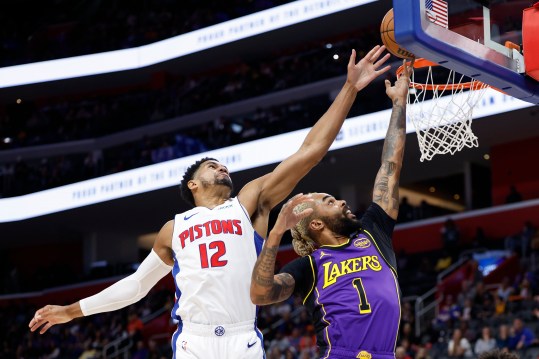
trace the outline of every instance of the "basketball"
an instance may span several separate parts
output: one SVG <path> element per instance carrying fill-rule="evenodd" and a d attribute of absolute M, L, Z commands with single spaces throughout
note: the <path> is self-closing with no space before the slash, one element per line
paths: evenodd
<path fill-rule="evenodd" d="M 392 54 L 400 58 L 405 58 L 407 59 L 415 57 L 412 53 L 402 47 L 396 42 L 394 34 L 394 18 L 393 9 L 390 9 L 386 14 L 383 19 L 381 24 L 380 31 L 382 41 L 388 51 Z"/>

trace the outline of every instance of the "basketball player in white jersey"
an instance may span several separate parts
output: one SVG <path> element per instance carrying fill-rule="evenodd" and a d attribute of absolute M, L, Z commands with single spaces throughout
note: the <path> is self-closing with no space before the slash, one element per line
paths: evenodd
<path fill-rule="evenodd" d="M 356 54 L 353 50 L 348 65 L 347 79 L 342 89 L 328 110 L 311 129 L 298 151 L 283 161 L 271 172 L 246 184 L 236 197 L 231 198 L 232 184 L 227 168 L 214 159 L 204 158 L 188 168 L 181 183 L 182 197 L 195 207 L 177 216 L 162 227 L 151 252 L 134 273 L 97 294 L 66 306 L 48 305 L 38 310 L 29 324 L 31 331 L 39 330 L 42 335 L 53 325 L 67 322 L 78 317 L 120 309 L 141 299 L 163 277 L 172 271 L 176 287 L 176 302 L 171 315 L 178 321 L 178 328 L 171 339 L 174 358 L 228 358 L 232 359 L 245 358 L 261 359 L 265 357 L 261 334 L 256 327 L 256 307 L 250 301 L 251 273 L 267 233 L 269 211 L 289 195 L 295 186 L 324 156 L 336 137 L 359 91 L 380 75 L 389 70 L 389 66 L 382 67 L 389 57 L 388 53 L 380 58 L 385 48 L 376 46 L 356 64 Z"/>

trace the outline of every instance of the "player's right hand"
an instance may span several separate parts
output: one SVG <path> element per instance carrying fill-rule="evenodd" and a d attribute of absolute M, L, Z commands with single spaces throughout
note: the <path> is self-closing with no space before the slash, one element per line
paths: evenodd
<path fill-rule="evenodd" d="M 38 310 L 37 310 L 29 325 L 30 330 L 33 332 L 42 327 L 39 333 L 42 334 L 46 332 L 49 328 L 56 324 L 60 324 L 68 322 L 73 319 L 68 313 L 65 306 L 48 305 Z"/>
<path fill-rule="evenodd" d="M 296 225 L 300 220 L 306 217 L 312 213 L 313 209 L 308 207 L 302 208 L 298 211 L 297 206 L 303 203 L 313 201 L 312 196 L 308 194 L 306 195 L 301 193 L 296 195 L 284 204 L 279 214 L 274 227 L 275 230 L 280 229 L 283 233 Z"/>

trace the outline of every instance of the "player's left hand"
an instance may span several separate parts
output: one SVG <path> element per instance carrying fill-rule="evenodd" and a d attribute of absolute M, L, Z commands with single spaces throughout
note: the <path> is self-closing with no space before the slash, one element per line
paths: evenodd
<path fill-rule="evenodd" d="M 393 86 L 391 86 L 391 82 L 386 79 L 385 81 L 386 93 L 393 103 L 397 100 L 402 104 L 406 103 L 406 99 L 408 94 L 411 74 L 412 75 L 415 58 L 408 64 L 406 58 L 403 62 L 403 69 L 404 69 L 402 73 Z"/>
<path fill-rule="evenodd" d="M 312 196 L 300 193 L 293 197 L 283 205 L 274 226 L 274 230 L 277 230 L 283 233 L 292 228 L 302 219 L 306 217 L 312 213 L 313 209 L 309 207 L 305 208 L 295 208 L 300 204 L 313 201 Z"/>

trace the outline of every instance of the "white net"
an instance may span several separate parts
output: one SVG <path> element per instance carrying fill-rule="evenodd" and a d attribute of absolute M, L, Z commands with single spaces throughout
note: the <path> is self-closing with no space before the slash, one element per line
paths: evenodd
<path fill-rule="evenodd" d="M 465 148 L 478 147 L 478 140 L 471 129 L 473 109 L 479 102 L 488 86 L 480 82 L 458 74 L 451 70 L 446 84 L 436 84 L 433 75 L 432 67 L 428 65 L 426 80 L 420 84 L 415 81 L 415 74 L 412 72 L 411 87 L 408 96 L 407 116 L 414 123 L 421 153 L 420 161 L 430 160 L 437 154 L 452 154 Z"/>

